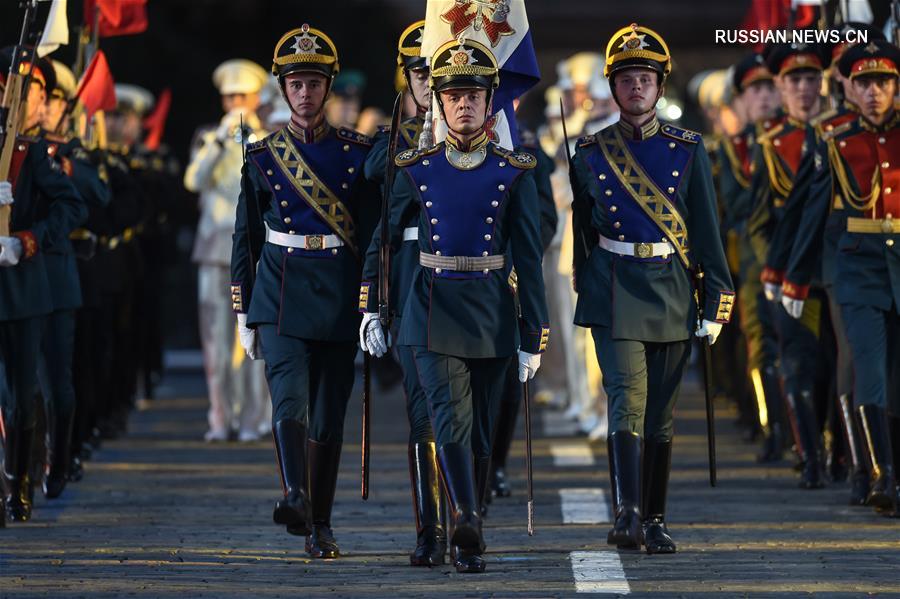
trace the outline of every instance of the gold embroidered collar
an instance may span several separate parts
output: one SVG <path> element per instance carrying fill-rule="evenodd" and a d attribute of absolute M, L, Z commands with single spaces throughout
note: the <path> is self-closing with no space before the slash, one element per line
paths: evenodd
<path fill-rule="evenodd" d="M 617 124 L 624 138 L 630 140 L 644 140 L 658 133 L 660 125 L 655 113 L 651 118 L 638 128 L 621 118 Z"/>
<path fill-rule="evenodd" d="M 327 121 L 323 119 L 322 123 L 318 126 L 310 129 L 300 127 L 290 120 L 287 127 L 291 134 L 298 142 L 303 144 L 316 143 L 324 138 L 330 130 L 330 126 Z"/>
<path fill-rule="evenodd" d="M 859 121 L 862 128 L 868 131 L 878 133 L 890 130 L 896 127 L 900 122 L 900 113 L 892 108 L 892 114 L 887 117 L 881 125 L 876 126 L 860 114 Z"/>
<path fill-rule="evenodd" d="M 460 140 L 451 134 L 447 135 L 445 147 L 445 155 L 452 166 L 461 170 L 470 170 L 476 168 L 482 164 L 486 158 L 489 141 L 486 132 L 482 132 L 467 144 L 463 144 Z"/>

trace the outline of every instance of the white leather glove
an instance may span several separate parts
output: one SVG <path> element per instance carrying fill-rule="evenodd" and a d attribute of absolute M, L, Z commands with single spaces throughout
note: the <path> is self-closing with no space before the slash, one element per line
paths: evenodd
<path fill-rule="evenodd" d="M 518 375 L 519 381 L 523 383 L 533 378 L 540 366 L 541 358 L 541 354 L 531 354 L 518 349 Z"/>
<path fill-rule="evenodd" d="M 17 265 L 23 253 L 23 248 L 20 240 L 16 237 L 0 237 L 0 267 L 8 267 Z"/>
<path fill-rule="evenodd" d="M 704 319 L 694 334 L 698 337 L 709 337 L 709 344 L 713 345 L 720 333 L 723 325 L 720 323 Z"/>
<path fill-rule="evenodd" d="M 764 293 L 767 300 L 775 302 L 780 300 L 782 296 L 782 289 L 781 285 L 766 282 L 764 285 Z"/>
<path fill-rule="evenodd" d="M 5 206 L 10 205 L 14 203 L 14 199 L 12 193 L 12 187 L 10 182 L 6 181 L 0 181 L 0 206 Z"/>
<path fill-rule="evenodd" d="M 783 307 L 790 316 L 795 319 L 799 319 L 802 314 L 805 301 L 788 297 L 789 296 L 781 296 L 781 302 Z"/>
<path fill-rule="evenodd" d="M 223 143 L 234 139 L 235 131 L 240 125 L 240 119 L 242 112 L 239 110 L 234 110 L 224 115 L 216 131 L 216 138 Z"/>
<path fill-rule="evenodd" d="M 381 357 L 386 354 L 391 343 L 390 333 L 385 339 L 383 327 L 377 313 L 364 313 L 359 332 L 360 346 L 362 350 L 376 357 Z"/>
<path fill-rule="evenodd" d="M 247 313 L 237 313 L 238 331 L 241 344 L 250 360 L 256 360 L 261 359 L 258 343 L 257 332 L 255 329 L 251 329 L 247 327 Z"/>

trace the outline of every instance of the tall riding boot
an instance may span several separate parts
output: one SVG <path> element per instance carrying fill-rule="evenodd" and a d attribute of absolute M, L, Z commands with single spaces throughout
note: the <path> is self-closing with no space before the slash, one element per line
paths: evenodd
<path fill-rule="evenodd" d="M 762 369 L 755 369 L 751 372 L 751 376 L 760 414 L 759 419 L 764 432 L 763 446 L 756 460 L 761 463 L 776 462 L 782 460 L 785 443 L 785 433 L 783 421 L 783 409 L 782 392 L 776 369 L 770 366 Z"/>
<path fill-rule="evenodd" d="M 804 489 L 819 489 L 824 487 L 824 469 L 821 436 L 810 392 L 804 391 L 797 395 L 788 394 L 788 402 L 792 407 L 796 419 L 797 437 L 803 459 L 803 464 L 799 486 Z"/>
<path fill-rule="evenodd" d="M 488 480 L 490 475 L 491 465 L 491 456 L 484 456 L 482 457 L 476 457 L 474 463 L 474 470 L 476 486 L 476 494 L 480 501 L 480 512 L 483 520 L 487 517 L 488 511 L 488 505 L 490 501 L 490 490 L 488 486 Z"/>
<path fill-rule="evenodd" d="M 676 545 L 670 535 L 665 521 L 666 503 L 672 453 L 672 441 L 645 440 L 643 458 L 641 513 L 644 517 L 643 524 L 644 544 L 648 554 L 676 552 Z"/>
<path fill-rule="evenodd" d="M 485 548 L 482 532 L 482 519 L 480 514 L 471 449 L 459 443 L 448 443 L 438 448 L 438 458 L 442 474 L 450 499 L 452 513 L 453 531 L 449 542 L 455 547 L 454 566 L 459 573 L 473 573 L 484 572 L 486 562 L 482 556 Z"/>
<path fill-rule="evenodd" d="M 284 493 L 284 497 L 276 502 L 273 517 L 274 522 L 287 526 L 290 534 L 305 535 L 310 533 L 312 517 L 307 486 L 307 458 L 306 454 L 307 432 L 306 428 L 299 420 L 284 419 L 276 422 L 273 428 L 273 433 Z"/>
<path fill-rule="evenodd" d="M 892 451 L 892 455 L 895 472 L 895 483 L 894 506 L 893 510 L 884 514 L 889 517 L 900 518 L 900 477 L 897 477 L 896 472 L 897 465 L 900 464 L 900 417 L 892 415 L 888 415 Z"/>
<path fill-rule="evenodd" d="M 852 464 L 852 472 L 850 476 L 851 488 L 850 505 L 865 505 L 869 487 L 869 478 L 866 463 L 864 444 L 859 422 L 852 408 L 852 398 L 848 395 L 840 395 L 837 400 L 842 424 Z"/>
<path fill-rule="evenodd" d="M 6 496 L 6 516 L 8 520 L 25 522 L 31 519 L 32 505 L 30 499 L 29 463 L 31 455 L 31 448 L 34 428 L 23 430 L 12 426 L 6 430 L 5 447 L 5 455 L 3 467 L 3 475 L 5 480 Z"/>
<path fill-rule="evenodd" d="M 54 415 L 49 425 L 49 454 L 48 467 L 44 478 L 43 489 L 46 499 L 52 499 L 59 497 L 65 488 L 68 477 L 68 469 L 70 465 L 70 452 L 74 412 L 66 415 Z"/>
<path fill-rule="evenodd" d="M 511 490 L 507 480 L 505 471 L 507 459 L 515 433 L 520 404 L 516 402 L 502 401 L 500 405 L 500 412 L 497 422 L 491 460 L 491 477 L 490 484 L 492 494 L 497 497 L 510 497 Z"/>
<path fill-rule="evenodd" d="M 340 556 L 339 548 L 331 528 L 331 514 L 335 495 L 342 445 L 338 443 L 325 443 L 310 439 L 308 444 L 310 476 L 310 495 L 312 506 L 312 530 L 306 541 L 306 550 L 312 558 L 334 559 Z"/>
<path fill-rule="evenodd" d="M 609 436 L 610 459 L 615 510 L 615 522 L 607 537 L 607 543 L 622 549 L 639 549 L 642 542 L 640 503 L 642 439 L 638 434 L 628 431 L 616 431 Z"/>
<path fill-rule="evenodd" d="M 408 450 L 409 466 L 416 520 L 417 543 L 415 551 L 410 555 L 410 565 L 415 566 L 435 566 L 444 564 L 447 545 L 446 533 L 442 521 L 442 510 L 439 479 L 436 458 L 435 442 L 409 444 Z"/>
<path fill-rule="evenodd" d="M 887 417 L 884 409 L 874 405 L 862 405 L 857 408 L 860 414 L 869 454 L 870 462 L 870 474 L 871 484 L 866 504 L 875 508 L 880 512 L 891 512 L 896 510 L 896 498 L 897 494 L 895 472 Z"/>

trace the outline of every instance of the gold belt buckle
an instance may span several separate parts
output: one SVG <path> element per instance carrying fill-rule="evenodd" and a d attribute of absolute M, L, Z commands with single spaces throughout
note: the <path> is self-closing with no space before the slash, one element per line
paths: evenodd
<path fill-rule="evenodd" d="M 892 233 L 894 230 L 893 222 L 891 218 L 886 218 L 882 220 L 881 227 L 883 233 Z"/>
<path fill-rule="evenodd" d="M 324 235 L 307 235 L 305 238 L 305 249 L 310 250 L 319 250 L 323 249 L 324 243 Z"/>
<path fill-rule="evenodd" d="M 642 258 L 648 258 L 652 257 L 652 248 L 651 244 L 642 242 L 636 244 L 636 253 L 637 257 Z"/>

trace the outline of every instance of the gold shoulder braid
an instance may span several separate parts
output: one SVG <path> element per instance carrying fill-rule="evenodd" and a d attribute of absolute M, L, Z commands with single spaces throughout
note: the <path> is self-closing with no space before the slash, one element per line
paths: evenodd
<path fill-rule="evenodd" d="M 358 251 L 355 242 L 355 225 L 349 211 L 343 203 L 312 170 L 305 161 L 302 155 L 291 140 L 286 127 L 265 139 L 267 145 L 279 167 L 297 192 L 344 242 L 356 255 Z"/>
<path fill-rule="evenodd" d="M 688 237 L 686 224 L 676 208 L 644 171 L 628 149 L 617 127 L 611 127 L 597 135 L 597 140 L 605 158 L 615 176 L 633 199 L 666 235 L 667 239 L 671 242 L 684 266 L 690 268 Z"/>
<path fill-rule="evenodd" d="M 749 188 L 750 182 L 748 178 L 744 176 L 742 166 L 732 142 L 726 137 L 721 138 L 721 145 L 728 160 L 731 171 L 733 176 L 739 185 L 744 189 Z"/>
<path fill-rule="evenodd" d="M 872 208 L 880 195 L 882 179 L 880 165 L 876 164 L 870 183 L 870 194 L 863 196 L 856 193 L 853 188 L 846 171 L 843 160 L 836 146 L 833 135 L 827 141 L 829 161 L 836 177 L 843 192 L 843 198 L 853 209 L 864 212 Z"/>
<path fill-rule="evenodd" d="M 771 134 L 761 137 L 759 140 L 771 186 L 781 198 L 785 199 L 789 196 L 793 186 L 793 181 L 786 171 L 775 151 L 772 142 L 772 133 L 781 128 L 779 127 L 769 132 Z"/>

